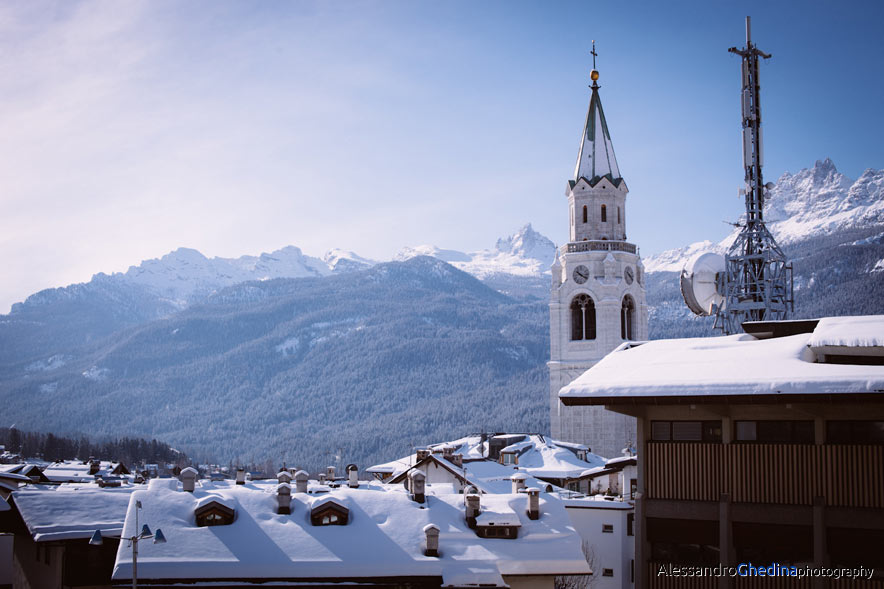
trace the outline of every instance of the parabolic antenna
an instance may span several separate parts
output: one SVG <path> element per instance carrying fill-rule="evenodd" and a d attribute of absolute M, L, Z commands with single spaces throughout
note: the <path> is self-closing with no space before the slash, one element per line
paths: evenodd
<path fill-rule="evenodd" d="M 715 314 L 723 305 L 725 300 L 719 284 L 719 276 L 724 274 L 726 265 L 724 256 L 714 252 L 703 252 L 694 256 L 685 264 L 680 277 L 680 283 L 683 299 L 692 312 L 701 316 L 707 316 Z"/>

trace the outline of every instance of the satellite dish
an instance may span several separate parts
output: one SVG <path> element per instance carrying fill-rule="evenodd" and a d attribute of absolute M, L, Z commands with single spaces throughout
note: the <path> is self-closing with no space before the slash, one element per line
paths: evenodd
<path fill-rule="evenodd" d="M 725 271 L 725 258 L 720 254 L 713 252 L 704 252 L 694 256 L 685 264 L 680 277 L 680 283 L 683 299 L 692 312 L 701 316 L 708 316 L 714 314 L 718 308 L 722 307 L 725 300 L 723 293 L 719 291 L 718 276 Z"/>

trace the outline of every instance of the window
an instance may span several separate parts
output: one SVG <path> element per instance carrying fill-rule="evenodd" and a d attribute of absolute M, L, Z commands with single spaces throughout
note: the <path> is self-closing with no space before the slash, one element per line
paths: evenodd
<path fill-rule="evenodd" d="M 501 453 L 502 464 L 507 465 L 512 465 L 517 464 L 517 461 L 515 453 L 510 452 Z"/>
<path fill-rule="evenodd" d="M 588 213 L 587 206 L 584 205 L 583 208 L 583 222 L 584 224 L 588 222 Z"/>
<path fill-rule="evenodd" d="M 601 207 L 601 222 L 607 222 L 606 207 L 606 205 L 602 204 Z"/>
<path fill-rule="evenodd" d="M 634 536 L 634 525 L 635 513 L 627 513 L 627 536 Z"/>
<path fill-rule="evenodd" d="M 630 482 L 630 494 L 629 499 L 634 498 L 637 492 L 637 479 L 631 477 Z"/>
<path fill-rule="evenodd" d="M 810 444 L 814 443 L 814 422 L 809 420 L 801 421 L 767 420 L 763 421 L 735 421 L 735 440 L 743 442 L 784 443 L 799 443 Z"/>
<path fill-rule="evenodd" d="M 651 441 L 710 442 L 721 442 L 721 421 L 651 421 Z"/>
<path fill-rule="evenodd" d="M 614 528 L 613 524 L 603 524 L 602 528 L 602 532 L 605 533 L 613 533 L 614 529 Z"/>
<path fill-rule="evenodd" d="M 334 500 L 324 500 L 311 510 L 311 525 L 316 526 L 348 525 L 349 509 Z"/>
<path fill-rule="evenodd" d="M 594 302 L 591 297 L 585 294 L 580 294 L 573 299 L 570 307 L 571 311 L 572 327 L 571 340 L 594 340 L 596 337 L 596 322 Z"/>
<path fill-rule="evenodd" d="M 621 224 L 621 209 L 618 205 L 617 210 L 617 221 L 618 225 Z"/>
<path fill-rule="evenodd" d="M 827 421 L 826 424 L 827 433 L 826 440 L 828 444 L 884 444 L 884 421 L 855 421 Z"/>
<path fill-rule="evenodd" d="M 234 522 L 235 516 L 235 510 L 217 501 L 214 500 L 197 508 L 195 512 L 196 525 L 200 527 L 228 525 Z"/>
<path fill-rule="evenodd" d="M 603 568 L 602 576 L 605 577 L 613 577 L 614 575 L 613 569 L 607 568 Z"/>
<path fill-rule="evenodd" d="M 621 339 L 628 340 L 634 340 L 634 330 L 633 328 L 635 312 L 635 306 L 631 297 L 627 295 L 623 300 L 621 311 Z"/>

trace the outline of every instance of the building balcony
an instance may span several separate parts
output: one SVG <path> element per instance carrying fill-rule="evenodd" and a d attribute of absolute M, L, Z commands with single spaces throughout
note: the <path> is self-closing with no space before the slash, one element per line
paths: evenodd
<path fill-rule="evenodd" d="M 734 503 L 758 503 L 812 505 L 815 496 L 825 497 L 828 506 L 884 508 L 884 445 L 825 445 L 791 444 L 648 442 L 647 446 L 646 495 L 649 499 L 696 501 L 719 501 L 720 495 L 727 492 Z"/>
<path fill-rule="evenodd" d="M 637 245 L 624 241 L 596 240 L 587 241 L 570 242 L 563 246 L 561 253 L 572 253 L 594 251 L 619 251 L 636 254 L 638 250 Z"/>

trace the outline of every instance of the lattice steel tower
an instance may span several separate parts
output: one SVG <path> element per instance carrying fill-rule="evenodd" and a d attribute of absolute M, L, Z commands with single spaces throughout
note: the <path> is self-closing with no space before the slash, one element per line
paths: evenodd
<path fill-rule="evenodd" d="M 793 309 L 792 267 L 764 223 L 763 214 L 765 192 L 773 184 L 764 185 L 762 174 L 763 156 L 759 74 L 759 58 L 767 59 L 772 57 L 757 48 L 751 41 L 751 20 L 746 16 L 746 46 L 743 50 L 732 46 L 728 51 L 742 56 L 742 87 L 741 94 L 742 112 L 743 158 L 746 185 L 745 190 L 746 220 L 736 240 L 725 256 L 725 270 L 722 283 L 724 303 L 716 314 L 715 326 L 727 333 L 738 332 L 743 321 L 784 320 Z"/>

